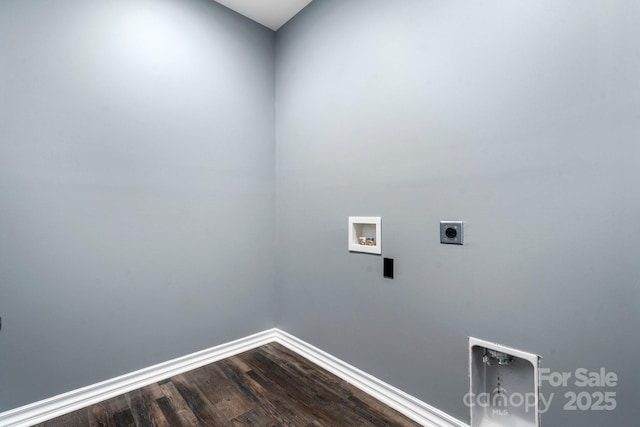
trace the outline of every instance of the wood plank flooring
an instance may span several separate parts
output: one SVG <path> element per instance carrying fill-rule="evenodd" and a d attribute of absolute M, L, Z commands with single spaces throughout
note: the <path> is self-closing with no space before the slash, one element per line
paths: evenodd
<path fill-rule="evenodd" d="M 276 426 L 327 427 L 350 426 L 419 426 L 416 423 L 330 373 L 277 343 L 272 343 L 151 385 L 37 425 L 37 427 L 135 427 L 227 426 L 231 427 L 248 426 L 272 427 Z"/>

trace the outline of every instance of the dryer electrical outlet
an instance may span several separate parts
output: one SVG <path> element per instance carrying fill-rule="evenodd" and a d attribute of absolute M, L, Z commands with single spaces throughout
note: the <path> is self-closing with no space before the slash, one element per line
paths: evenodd
<path fill-rule="evenodd" d="M 463 221 L 440 221 L 440 242 L 443 244 L 450 244 L 463 245 L 464 241 L 463 236 Z"/>

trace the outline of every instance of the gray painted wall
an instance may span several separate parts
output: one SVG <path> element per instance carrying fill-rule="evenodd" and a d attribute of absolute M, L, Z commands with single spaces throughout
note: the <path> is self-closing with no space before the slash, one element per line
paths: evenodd
<path fill-rule="evenodd" d="M 208 0 L 121 0 L 104 2 L 23 0 L 0 2 L 0 315 L 4 323 L 0 336 L 0 411 L 8 409 L 129 372 L 273 327 L 274 321 L 274 89 L 274 33 Z"/>
<path fill-rule="evenodd" d="M 557 371 L 606 368 L 620 375 L 615 412 L 565 412 L 563 393 L 577 388 L 542 390 L 556 397 L 543 425 L 581 426 L 632 425 L 638 418 L 638 341 L 640 297 L 638 251 L 640 200 L 632 193 L 640 177 L 640 150 L 635 143 L 640 129 L 640 43 L 636 36 L 640 7 L 633 0 L 555 2 L 316 0 L 278 33 L 275 65 L 273 33 L 207 0 L 85 2 L 24 0 L 19 2 L 0 1 L 0 312 L 0 412 L 277 325 L 461 419 L 468 419 L 462 397 L 467 390 L 467 336 L 472 335 L 542 354 L 544 367 Z M 382 257 L 346 252 L 348 215 L 382 215 L 384 256 L 396 258 L 396 279 L 382 279 Z M 465 247 L 439 245 L 438 220 L 466 220 Z M 277 187 L 274 183 L 274 77 L 277 85 Z M 273 256 L 277 189 L 277 263 Z"/>
<path fill-rule="evenodd" d="M 640 418 L 639 399 L 640 251 L 640 199 L 636 194 L 640 175 L 640 39 L 638 35 L 640 4 L 633 0 L 449 1 L 317 0 L 277 33 L 277 194 L 279 327 L 313 344 L 465 421 L 469 414 L 461 399 L 467 390 L 467 335 L 492 340 L 544 356 L 543 367 L 556 371 L 605 368 L 618 374 L 617 409 L 612 412 L 563 411 L 567 391 L 606 391 L 605 389 L 543 388 L 545 394 L 555 393 L 551 411 L 542 418 L 544 426 L 631 426 Z M 383 255 L 396 259 L 396 279 L 384 280 L 381 257 L 347 252 L 347 216 L 382 216 Z M 465 246 L 440 246 L 438 222 L 446 218 L 466 221 Z"/>

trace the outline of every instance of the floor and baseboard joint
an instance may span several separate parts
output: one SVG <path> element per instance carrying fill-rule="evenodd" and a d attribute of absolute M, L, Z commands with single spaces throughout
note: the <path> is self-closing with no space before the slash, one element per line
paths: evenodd
<path fill-rule="evenodd" d="M 117 396 L 244 352 L 272 342 L 276 342 L 323 368 L 420 424 L 429 427 L 467 427 L 469 426 L 445 413 L 423 402 L 298 338 L 279 329 L 274 328 L 240 339 L 127 374 L 11 410 L 0 413 L 0 427 L 26 427 L 52 419 Z"/>

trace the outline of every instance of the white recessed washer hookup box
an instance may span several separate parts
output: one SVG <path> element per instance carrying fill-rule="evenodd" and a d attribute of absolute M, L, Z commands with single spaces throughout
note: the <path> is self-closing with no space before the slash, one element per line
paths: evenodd
<path fill-rule="evenodd" d="M 537 355 L 518 350 L 498 344 L 469 337 L 469 364 L 470 386 L 469 394 L 465 398 L 465 403 L 470 407 L 471 427 L 540 427 L 539 368 L 541 357 Z"/>
<path fill-rule="evenodd" d="M 376 254 L 381 254 L 381 217 L 349 217 L 348 228 L 348 247 L 349 251 Z"/>

